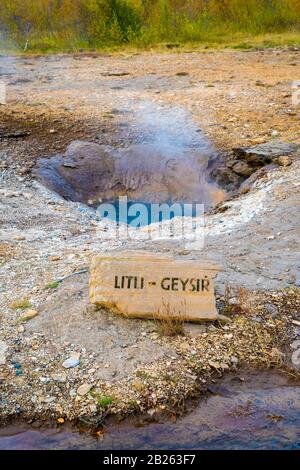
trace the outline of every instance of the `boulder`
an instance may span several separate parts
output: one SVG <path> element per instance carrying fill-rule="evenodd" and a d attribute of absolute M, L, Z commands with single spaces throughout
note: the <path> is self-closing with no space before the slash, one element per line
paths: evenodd
<path fill-rule="evenodd" d="M 249 147 L 235 148 L 234 150 L 235 154 L 239 159 L 246 160 L 250 165 L 259 166 L 263 166 L 274 161 L 278 157 L 288 155 L 294 153 L 299 149 L 299 145 L 295 143 L 288 143 L 280 141 L 273 141 Z"/>
<path fill-rule="evenodd" d="M 79 202 L 88 203 L 92 203 L 99 200 L 100 193 L 108 187 L 114 174 L 114 160 L 111 155 L 112 150 L 105 146 L 89 142 L 75 141 L 69 145 L 64 155 L 57 155 L 48 159 L 44 158 L 39 161 L 37 173 L 46 185 L 66 199 Z"/>
<path fill-rule="evenodd" d="M 91 303 L 101 307 L 109 308 L 116 313 L 129 317 L 168 319 L 188 321 L 215 320 L 222 319 L 216 309 L 213 279 L 220 269 L 214 265 L 196 260 L 185 260 L 143 252 L 121 252 L 93 257 L 89 286 Z"/>

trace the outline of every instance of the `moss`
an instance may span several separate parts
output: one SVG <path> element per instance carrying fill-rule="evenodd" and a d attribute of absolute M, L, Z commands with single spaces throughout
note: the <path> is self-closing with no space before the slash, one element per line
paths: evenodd
<path fill-rule="evenodd" d="M 114 403 L 115 401 L 115 397 L 108 395 L 100 395 L 102 396 L 98 396 L 98 405 L 102 408 L 104 408 Z"/>

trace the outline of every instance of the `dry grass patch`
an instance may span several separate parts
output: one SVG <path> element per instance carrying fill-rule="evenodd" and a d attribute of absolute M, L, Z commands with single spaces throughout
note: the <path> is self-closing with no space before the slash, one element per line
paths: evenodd
<path fill-rule="evenodd" d="M 183 314 L 179 311 L 172 310 L 169 304 L 163 303 L 163 310 L 159 311 L 155 314 L 154 319 L 156 325 L 156 329 L 157 333 L 161 336 L 166 336 L 170 337 L 179 336 L 185 336 L 184 323 L 185 323 L 184 319 Z"/>

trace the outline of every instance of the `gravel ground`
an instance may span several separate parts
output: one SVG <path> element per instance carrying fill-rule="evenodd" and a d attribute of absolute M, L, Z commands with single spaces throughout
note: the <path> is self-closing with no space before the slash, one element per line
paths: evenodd
<path fill-rule="evenodd" d="M 203 392 L 210 381 L 228 371 L 238 371 L 240 367 L 278 367 L 298 377 L 298 367 L 291 359 L 300 331 L 299 258 L 297 229 L 299 224 L 299 160 L 296 154 L 288 165 L 267 170 L 248 190 L 229 198 L 206 217 L 204 251 L 197 251 L 195 246 L 163 240 L 144 242 L 140 233 L 132 243 L 125 239 L 108 240 L 97 222 L 95 212 L 82 204 L 66 201 L 46 188 L 29 174 L 38 157 L 65 151 L 66 146 L 74 139 L 88 140 L 116 147 L 137 143 L 140 135 L 139 114 L 149 100 L 160 106 L 177 105 L 183 107 L 220 152 L 228 153 L 236 146 L 244 146 L 270 140 L 273 131 L 283 141 L 300 143 L 298 109 L 291 106 L 290 84 L 299 74 L 299 51 L 289 49 L 247 52 L 215 52 L 121 56 L 74 56 L 1 58 L 1 75 L 8 83 L 8 104 L 0 109 L 1 136 L 0 219 L 0 300 L 1 304 L 0 373 L 0 413 L 2 422 L 20 416 L 30 422 L 79 421 L 98 427 L 107 415 L 180 410 L 186 398 Z M 184 335 L 176 337 L 161 336 L 155 322 L 121 318 L 107 311 L 96 311 L 88 304 L 88 266 L 93 254 L 123 248 L 170 252 L 186 257 L 215 261 L 224 268 L 216 280 L 219 310 L 231 319 L 227 324 L 184 325 Z M 13 138 L 6 135 L 25 129 L 31 133 L 27 136 Z"/>

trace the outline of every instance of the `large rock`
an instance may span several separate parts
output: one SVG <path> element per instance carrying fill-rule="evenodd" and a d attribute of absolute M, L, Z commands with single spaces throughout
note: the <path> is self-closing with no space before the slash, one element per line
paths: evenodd
<path fill-rule="evenodd" d="M 251 164 L 257 166 L 262 166 L 266 164 L 270 163 L 278 157 L 285 155 L 289 155 L 296 152 L 300 146 L 295 143 L 289 143 L 278 141 L 273 141 L 271 142 L 265 143 L 257 145 L 250 147 L 239 148 L 235 148 L 234 151 L 237 157 L 245 160 Z"/>
<path fill-rule="evenodd" d="M 220 269 L 213 265 L 194 260 L 188 260 L 174 259 L 170 257 L 162 257 L 143 252 L 124 252 L 110 255 L 96 256 L 93 260 L 91 266 L 91 273 L 89 285 L 90 289 L 90 300 L 92 304 L 109 308 L 114 311 L 129 317 L 152 318 L 157 318 L 161 319 L 170 318 L 190 321 L 213 320 L 220 318 L 216 309 L 213 279 Z"/>
<path fill-rule="evenodd" d="M 87 203 L 91 203 L 95 200 L 98 200 L 103 190 L 106 190 L 109 186 L 114 173 L 114 160 L 111 155 L 111 149 L 94 143 L 78 141 L 74 141 L 69 146 L 64 155 L 57 155 L 49 159 L 44 158 L 40 160 L 37 172 L 47 186 L 65 198 L 69 200 Z"/>

